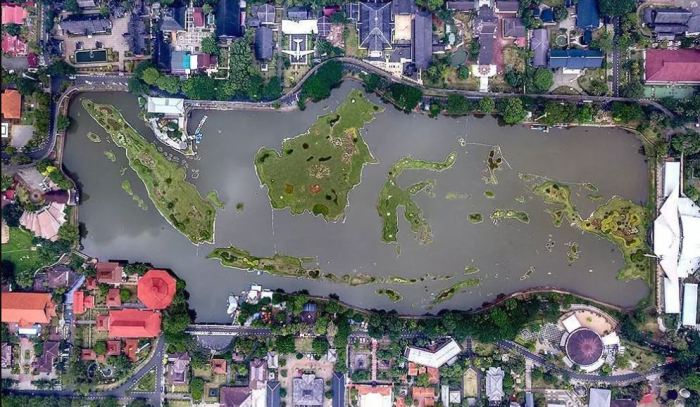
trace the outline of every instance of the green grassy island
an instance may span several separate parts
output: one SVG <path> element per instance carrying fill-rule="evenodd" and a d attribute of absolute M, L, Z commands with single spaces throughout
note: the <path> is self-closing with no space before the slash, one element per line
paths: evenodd
<path fill-rule="evenodd" d="M 389 243 L 397 241 L 398 225 L 398 217 L 397 210 L 400 206 L 404 207 L 404 217 L 409 222 L 411 230 L 422 244 L 429 244 L 432 240 L 432 231 L 427 221 L 422 215 L 422 209 L 413 201 L 412 196 L 423 190 L 430 188 L 434 185 L 434 180 L 427 180 L 402 188 L 397 184 L 397 180 L 404 170 L 427 170 L 441 172 L 451 167 L 456 161 L 457 153 L 452 152 L 443 161 L 433 162 L 405 157 L 394 163 L 388 174 L 388 178 L 380 192 L 377 208 L 383 224 L 382 233 L 382 241 Z"/>
<path fill-rule="evenodd" d="M 268 148 L 261 148 L 255 156 L 255 166 L 260 182 L 268 188 L 268 194 L 273 208 L 278 209 L 289 208 L 293 214 L 300 214 L 307 211 L 324 217 L 325 221 L 333 221 L 342 217 L 348 202 L 348 192 L 361 181 L 361 173 L 364 165 L 374 161 L 369 148 L 360 134 L 360 130 L 374 118 L 376 112 L 381 111 L 381 107 L 370 102 L 360 90 L 352 90 L 334 113 L 320 116 L 307 132 L 296 137 L 283 141 L 281 152 Z"/>
<path fill-rule="evenodd" d="M 499 209 L 495 209 L 490 216 L 491 220 L 495 223 L 501 220 L 506 219 L 513 219 L 525 224 L 529 224 L 530 221 L 529 216 L 526 212 L 522 211 L 509 210 Z"/>
<path fill-rule="evenodd" d="M 648 259 L 643 255 L 649 251 L 645 242 L 647 222 L 644 208 L 620 197 L 614 197 L 596 209 L 587 219 L 583 219 L 573 204 L 571 198 L 571 191 L 569 186 L 553 181 L 547 181 L 534 186 L 533 190 L 535 194 L 543 198 L 545 202 L 556 207 L 550 211 L 555 226 L 561 225 L 563 219 L 568 219 L 572 225 L 586 232 L 595 234 L 615 244 L 623 254 L 625 265 L 618 273 L 618 279 L 624 280 L 643 279 L 649 283 L 651 276 Z M 578 246 L 570 245 L 567 255 L 571 263 L 578 258 Z"/>
<path fill-rule="evenodd" d="M 480 284 L 480 278 L 472 278 L 470 279 L 463 280 L 441 291 L 435 298 L 432 302 L 432 304 L 438 304 L 442 302 L 446 301 L 452 298 L 455 294 L 468 288 L 475 287 Z"/>
<path fill-rule="evenodd" d="M 194 185 L 186 181 L 185 169 L 170 161 L 157 151 L 156 146 L 149 142 L 129 125 L 117 109 L 110 105 L 101 105 L 86 99 L 81 103 L 85 109 L 110 136 L 117 146 L 125 149 L 129 164 L 145 185 L 149 197 L 163 217 L 179 231 L 196 244 L 214 242 L 214 224 L 217 210 L 210 201 L 202 197 Z"/>
<path fill-rule="evenodd" d="M 390 289 L 377 289 L 376 292 L 379 295 L 383 295 L 390 299 L 393 302 L 398 302 L 402 300 L 404 298 L 397 291 Z"/>

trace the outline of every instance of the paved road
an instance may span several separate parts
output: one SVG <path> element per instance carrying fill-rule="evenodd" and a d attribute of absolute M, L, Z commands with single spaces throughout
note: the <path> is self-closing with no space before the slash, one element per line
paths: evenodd
<path fill-rule="evenodd" d="M 197 336 L 270 336 L 272 333 L 270 329 L 266 328 L 245 327 L 229 325 L 207 324 L 192 324 L 186 329 L 186 333 Z"/>
<path fill-rule="evenodd" d="M 606 376 L 580 373 L 569 369 L 561 368 L 552 364 L 542 357 L 529 351 L 528 349 L 514 342 L 501 340 L 496 343 L 501 348 L 514 351 L 538 365 L 543 366 L 558 372 L 565 374 L 571 379 L 584 382 L 589 382 L 606 383 L 612 385 L 625 385 L 646 380 L 647 376 L 662 373 L 667 365 L 658 366 L 644 373 L 632 373 L 610 376 Z"/>
<path fill-rule="evenodd" d="M 621 51 L 619 45 L 619 38 L 621 34 L 621 21 L 620 17 L 614 17 L 612 21 L 614 27 L 613 50 L 613 79 L 612 83 L 613 89 L 613 95 L 617 98 L 619 95 L 619 82 L 621 59 Z"/>

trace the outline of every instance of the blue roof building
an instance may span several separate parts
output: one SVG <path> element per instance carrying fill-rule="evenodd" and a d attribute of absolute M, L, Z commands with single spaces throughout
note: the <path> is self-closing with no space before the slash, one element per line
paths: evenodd
<path fill-rule="evenodd" d="M 579 0 L 576 6 L 576 27 L 584 29 L 597 29 L 600 25 L 600 18 L 597 0 Z"/>
<path fill-rule="evenodd" d="M 345 377 L 343 373 L 338 372 L 334 372 L 332 378 L 332 390 L 333 394 L 332 401 L 332 407 L 345 407 Z"/>
<path fill-rule="evenodd" d="M 602 66 L 604 54 L 599 50 L 592 50 L 571 49 L 567 50 L 550 50 L 548 67 L 551 69 L 556 69 L 560 68 L 571 69 L 600 68 Z"/>

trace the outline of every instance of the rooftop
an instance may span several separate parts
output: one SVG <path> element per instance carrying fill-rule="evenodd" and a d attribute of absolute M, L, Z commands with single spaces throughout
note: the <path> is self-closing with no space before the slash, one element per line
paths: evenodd
<path fill-rule="evenodd" d="M 376 56 L 386 48 L 391 48 L 391 34 L 392 30 L 391 7 L 392 2 L 382 3 L 368 3 L 364 2 L 360 4 L 358 28 L 360 37 L 360 47 L 368 50 L 371 56 Z"/>
<path fill-rule="evenodd" d="M 119 263 L 115 262 L 98 262 L 95 266 L 97 282 L 99 283 L 114 284 L 120 284 L 122 281 L 122 277 L 123 267 Z"/>
<path fill-rule="evenodd" d="M 579 0 L 576 6 L 576 26 L 583 29 L 595 29 L 599 27 L 600 23 L 600 19 L 597 0 Z"/>
<path fill-rule="evenodd" d="M 688 49 L 678 49 L 674 50 L 664 49 L 647 49 L 645 52 L 645 81 L 648 83 L 700 83 L 700 50 Z"/>
<path fill-rule="evenodd" d="M 292 396 L 293 404 L 298 406 L 313 407 L 318 407 L 323 406 L 324 396 L 324 382 L 322 378 L 317 378 L 312 374 L 303 374 L 302 376 L 293 378 L 292 383 L 293 389 Z"/>
<path fill-rule="evenodd" d="M 161 331 L 161 317 L 160 313 L 156 312 L 131 309 L 110 311 L 108 321 L 109 337 L 114 338 L 150 338 L 158 336 Z"/>
<path fill-rule="evenodd" d="M 12 89 L 7 89 L 2 92 L 1 99 L 1 110 L 2 118 L 7 120 L 20 119 L 21 117 L 22 97 L 20 93 L 16 90 Z"/>
<path fill-rule="evenodd" d="M 6 4 L 2 4 L 1 9 L 1 15 L 2 25 L 10 24 L 14 24 L 23 25 L 27 16 L 27 12 L 22 6 L 18 5 Z"/>
<path fill-rule="evenodd" d="M 140 301 L 147 307 L 151 309 L 165 309 L 172 303 L 176 290 L 176 281 L 167 271 L 152 269 L 145 273 L 138 281 L 137 294 Z"/>
<path fill-rule="evenodd" d="M 503 370 L 499 367 L 491 367 L 487 370 L 486 379 L 486 394 L 490 402 L 499 402 L 503 399 L 504 395 L 503 388 L 503 382 L 504 374 Z"/>
<path fill-rule="evenodd" d="M 433 351 L 415 347 L 407 347 L 407 359 L 412 362 L 429 367 L 439 368 L 440 367 L 461 353 L 461 349 L 454 339 L 450 339 L 450 340 L 435 350 Z"/>
<path fill-rule="evenodd" d="M 579 328 L 570 335 L 567 340 L 565 345 L 567 356 L 575 363 L 582 366 L 588 366 L 592 365 L 599 360 L 602 355 L 603 349 L 603 343 L 599 335 L 590 329 L 586 328 Z"/>
<path fill-rule="evenodd" d="M 7 323 L 17 323 L 21 326 L 26 326 L 37 323 L 40 324 L 48 324 L 52 317 L 56 316 L 55 305 L 52 301 L 51 294 L 45 293 L 9 292 L 3 292 L 1 304 L 1 321 Z"/>

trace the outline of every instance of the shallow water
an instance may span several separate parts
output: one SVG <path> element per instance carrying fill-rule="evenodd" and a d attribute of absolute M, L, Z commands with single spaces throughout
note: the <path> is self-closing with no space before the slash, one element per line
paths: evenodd
<path fill-rule="evenodd" d="M 430 119 L 424 115 L 406 115 L 388 106 L 362 133 L 378 163 L 365 166 L 361 184 L 351 191 L 344 221 L 331 224 L 309 214 L 292 216 L 288 210 L 272 210 L 253 168 L 253 156 L 263 146 L 279 149 L 282 140 L 305 131 L 318 116 L 333 109 L 353 85 L 345 84 L 327 101 L 310 106 L 303 113 L 194 111 L 189 123 L 192 131 L 205 113 L 210 117 L 203 128 L 204 138 L 199 147 L 200 160 L 186 160 L 190 177 L 198 169 L 198 177 L 192 180 L 203 195 L 215 188 L 227 206 L 216 218 L 216 246 L 235 245 L 261 257 L 277 252 L 297 256 L 316 256 L 320 269 L 340 275 L 354 272 L 411 277 L 452 275 L 453 279 L 422 282 L 414 285 L 389 285 L 404 297 L 398 304 L 376 293 L 377 285 L 354 287 L 326 282 L 283 278 L 220 267 L 218 261 L 205 258 L 214 245 L 194 246 L 157 214 L 142 184 L 129 168 L 121 177 L 120 170 L 128 165 L 123 151 L 106 141 L 110 139 L 74 99 L 69 111 L 74 122 L 67 139 L 64 164 L 82 185 L 83 197 L 79 219 L 86 224 L 85 252 L 100 258 L 150 262 L 159 267 L 170 268 L 187 282 L 191 306 L 198 312 L 198 320 L 226 322 L 226 301 L 230 292 L 238 293 L 253 283 L 289 291 L 301 289 L 320 295 L 335 293 L 352 304 L 368 308 L 393 308 L 406 313 L 425 313 L 436 294 L 460 280 L 477 277 L 482 282 L 436 307 L 470 309 L 501 294 L 538 286 L 559 287 L 622 306 L 632 306 L 649 292 L 642 281 L 622 282 L 614 278 L 624 260 L 613 244 L 565 225 L 555 228 L 543 202 L 532 195 L 517 173 L 533 173 L 569 183 L 593 183 L 605 200 L 615 194 L 642 203 L 647 195 L 646 166 L 636 137 L 619 129 L 581 128 L 540 133 L 523 127 L 499 127 L 493 118 Z M 392 163 L 405 155 L 428 160 L 442 160 L 452 151 L 460 153 L 454 167 L 443 172 L 407 171 L 398 179 L 402 186 L 430 178 L 437 180 L 432 194 L 420 193 L 414 196 L 433 230 L 433 244 L 421 246 L 411 233 L 400 209 L 398 247 L 381 242 L 381 221 L 376 211 L 377 198 Z M 154 138 L 138 118 L 136 98 L 124 92 L 80 95 L 118 106 L 131 124 L 149 138 Z M 497 173 L 498 185 L 485 185 L 483 178 L 486 158 L 493 145 L 500 145 L 506 165 Z M 530 224 L 507 219 L 494 226 L 489 217 L 495 208 L 527 211 Z M 585 188 L 575 188 L 574 201 L 584 216 L 605 201 L 591 201 Z M 119 187 L 124 179 L 130 180 L 135 194 L 145 199 L 149 209 L 144 211 Z M 566 243 L 579 243 L 580 258 L 569 266 Z M 479 224 L 470 223 L 468 215 L 481 212 L 485 220 Z M 92 143 L 86 136 L 90 130 L 100 135 L 102 143 Z M 110 163 L 102 151 L 114 150 L 117 160 Z M 464 276 L 466 266 L 478 267 L 479 273 Z M 163 146 L 163 150 L 183 162 L 183 157 Z M 495 192 L 492 200 L 483 195 L 486 189 Z M 242 212 L 235 209 L 238 202 L 244 203 Z"/>

